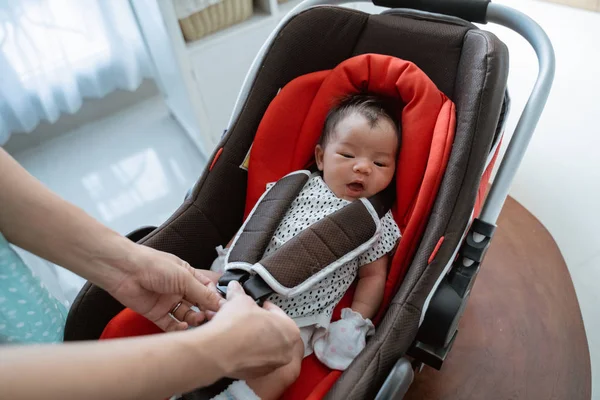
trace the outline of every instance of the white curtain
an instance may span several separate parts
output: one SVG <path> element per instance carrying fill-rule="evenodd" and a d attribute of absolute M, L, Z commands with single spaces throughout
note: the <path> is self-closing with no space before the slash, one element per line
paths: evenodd
<path fill-rule="evenodd" d="M 62 113 L 75 113 L 81 106 L 84 97 L 99 98 L 117 89 L 136 90 L 143 78 L 151 75 L 150 62 L 128 0 L 0 0 L 0 145 L 6 142 L 12 133 L 31 132 L 43 119 L 53 124 Z"/>

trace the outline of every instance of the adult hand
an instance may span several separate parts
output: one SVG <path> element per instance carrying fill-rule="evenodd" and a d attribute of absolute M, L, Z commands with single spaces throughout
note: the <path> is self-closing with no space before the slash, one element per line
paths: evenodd
<path fill-rule="evenodd" d="M 121 303 L 144 316 L 165 331 L 185 330 L 190 326 L 199 326 L 206 318 L 204 311 L 217 311 L 225 301 L 218 293 L 213 280 L 218 279 L 218 275 L 208 271 L 197 270 L 176 256 L 144 246 L 132 243 L 128 258 L 116 266 L 117 272 L 111 276 L 111 283 L 105 286 L 106 290 Z M 180 303 L 174 315 L 180 322 L 173 319 L 169 313 Z M 191 306 L 196 306 L 201 311 L 194 311 Z"/>
<path fill-rule="evenodd" d="M 217 329 L 227 336 L 227 346 L 218 350 L 222 353 L 223 368 L 226 376 L 238 379 L 247 379 L 264 375 L 291 362 L 294 355 L 294 349 L 301 340 L 298 326 L 281 309 L 269 302 L 265 302 L 262 308 L 256 305 L 252 298 L 245 294 L 238 282 L 232 280 L 227 287 L 227 301 L 215 315 L 207 326 Z"/>

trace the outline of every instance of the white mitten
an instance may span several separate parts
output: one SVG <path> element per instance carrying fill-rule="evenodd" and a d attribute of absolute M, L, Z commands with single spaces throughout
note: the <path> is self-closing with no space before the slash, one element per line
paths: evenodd
<path fill-rule="evenodd" d="M 225 259 L 228 250 L 223 248 L 220 244 L 216 249 L 218 256 L 213 262 L 211 266 L 210 270 L 214 272 L 222 273 L 224 272 L 225 264 Z"/>
<path fill-rule="evenodd" d="M 314 333 L 312 339 L 312 344 L 316 357 L 324 364 L 332 369 L 345 370 L 359 353 L 363 350 L 366 344 L 366 337 L 373 334 L 375 330 L 373 323 L 368 319 L 363 319 L 361 315 L 350 308 L 343 308 L 341 314 L 341 319 L 330 324 L 328 331 L 321 328 Z"/>

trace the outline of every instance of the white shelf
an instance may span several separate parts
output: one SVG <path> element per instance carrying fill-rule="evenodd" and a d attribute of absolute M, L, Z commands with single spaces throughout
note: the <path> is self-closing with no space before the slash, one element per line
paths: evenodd
<path fill-rule="evenodd" d="M 288 0 L 286 3 L 279 4 L 274 1 L 271 2 L 270 8 L 272 12 L 266 11 L 255 3 L 253 15 L 248 19 L 224 29 L 210 34 L 193 42 L 186 43 L 187 50 L 191 53 L 195 53 L 216 45 L 221 45 L 239 35 L 251 34 L 253 30 L 262 28 L 265 24 L 272 24 L 274 25 L 303 0 Z"/>
<path fill-rule="evenodd" d="M 187 50 L 191 53 L 195 53 L 206 49 L 213 46 L 223 44 L 235 36 L 240 35 L 247 34 L 251 31 L 260 27 L 265 23 L 274 18 L 276 16 L 261 10 L 256 10 L 251 17 L 246 20 L 216 32 L 210 34 L 193 42 L 186 43 Z"/>
<path fill-rule="evenodd" d="M 301 0 L 288 0 L 287 2 L 280 4 L 278 4 L 278 13 L 280 18 L 282 18 L 287 14 L 295 7 L 303 1 Z"/>
<path fill-rule="evenodd" d="M 179 121 L 201 151 L 208 155 L 218 142 L 221 132 L 227 122 L 242 82 L 241 80 L 261 46 L 283 17 L 303 0 L 289 0 L 285 3 L 279 5 L 276 0 L 253 0 L 253 15 L 244 21 L 208 35 L 194 42 L 186 43 L 180 28 L 172 0 L 129 0 L 134 9 L 144 36 L 145 42 L 154 61 L 155 75 L 160 88 L 174 117 Z"/>

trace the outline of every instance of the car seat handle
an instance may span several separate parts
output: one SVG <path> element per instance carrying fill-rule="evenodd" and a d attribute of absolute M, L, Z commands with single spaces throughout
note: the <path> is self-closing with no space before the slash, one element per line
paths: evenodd
<path fill-rule="evenodd" d="M 405 8 L 454 16 L 472 22 L 483 23 L 487 23 L 486 17 L 489 0 L 372 0 L 375 5 L 384 7 L 395 8 Z"/>

